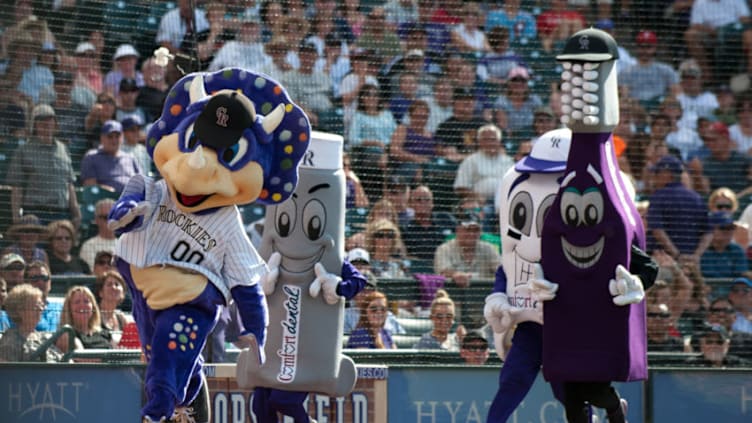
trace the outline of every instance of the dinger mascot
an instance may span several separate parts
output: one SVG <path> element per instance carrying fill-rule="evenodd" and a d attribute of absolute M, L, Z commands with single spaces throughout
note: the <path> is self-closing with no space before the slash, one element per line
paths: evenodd
<path fill-rule="evenodd" d="M 569 423 L 587 422 L 587 416 L 582 411 L 587 404 L 605 409 L 610 423 L 625 422 L 626 403 L 611 386 L 611 381 L 637 381 L 647 378 L 647 363 L 644 289 L 640 277 L 628 273 L 630 268 L 634 271 L 638 257 L 635 247 L 644 248 L 644 229 L 626 185 L 620 175 L 612 140 L 612 131 L 618 123 L 619 112 L 615 62 L 618 57 L 616 41 L 608 34 L 597 29 L 585 29 L 568 38 L 563 53 L 556 58 L 562 62 L 563 122 L 573 131 L 566 169 L 558 192 L 544 221 L 541 240 L 541 263 L 543 272 L 530 281 L 536 298 L 547 301 L 543 307 L 543 375 L 550 383 L 562 383 L 565 411 Z M 542 276 L 554 276 L 555 284 L 545 280 Z"/>
<path fill-rule="evenodd" d="M 117 246 L 117 268 L 126 279 L 133 298 L 133 311 L 147 363 L 145 379 L 146 403 L 142 410 L 143 422 L 190 421 L 209 422 L 208 404 L 199 405 L 207 415 L 190 416 L 188 407 L 205 384 L 200 353 L 223 305 L 236 300 L 245 331 L 251 344 L 263 345 L 268 317 L 267 305 L 259 282 L 267 272 L 267 267 L 246 236 L 237 206 L 257 200 L 269 204 L 282 202 L 292 194 L 297 183 L 297 167 L 309 144 L 310 127 L 307 117 L 299 107 L 293 104 L 283 88 L 271 78 L 241 69 L 229 68 L 212 73 L 191 73 L 179 80 L 168 93 L 161 117 L 152 126 L 147 137 L 147 148 L 163 179 L 158 181 L 139 175 L 132 178 L 110 213 L 109 224 L 120 235 Z"/>
<path fill-rule="evenodd" d="M 502 242 L 502 265 L 497 269 L 494 290 L 486 299 L 484 315 L 493 329 L 497 353 L 505 361 L 499 376 L 499 388 L 489 410 L 487 423 L 506 422 L 532 386 L 541 367 L 543 314 L 541 304 L 532 298 L 527 282 L 535 274 L 540 258 L 540 235 L 544 217 L 550 208 L 558 188 L 558 182 L 565 168 L 572 131 L 565 128 L 547 132 L 536 140 L 529 156 L 521 160 L 504 175 L 499 192 L 500 215 L 499 220 Z M 503 340 L 514 327 L 512 346 L 505 355 Z M 562 401 L 558 385 L 553 385 L 554 395 Z"/>
<path fill-rule="evenodd" d="M 303 404 L 308 392 L 320 392 L 337 397 L 349 394 L 354 387 L 357 375 L 353 361 L 342 354 L 344 298 L 352 298 L 366 285 L 366 279 L 344 257 L 345 178 L 342 166 L 342 136 L 313 132 L 309 149 L 300 166 L 300 182 L 291 197 L 283 203 L 267 208 L 262 239 L 259 251 L 262 257 L 268 257 L 270 273 L 261 281 L 269 304 L 270 321 L 265 349 L 266 362 L 261 367 L 252 348 L 242 351 L 238 359 L 237 378 L 239 386 L 254 389 L 253 410 L 259 423 L 278 422 L 277 412 L 292 417 L 296 423 L 306 423 L 310 421 Z"/>

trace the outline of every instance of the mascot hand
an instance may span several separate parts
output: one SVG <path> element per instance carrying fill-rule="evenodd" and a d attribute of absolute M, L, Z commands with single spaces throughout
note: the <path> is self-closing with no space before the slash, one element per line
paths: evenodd
<path fill-rule="evenodd" d="M 152 207 L 151 204 L 145 201 L 142 196 L 130 195 L 132 196 L 126 196 L 117 201 L 110 211 L 108 217 L 108 228 L 114 231 L 118 235 L 131 231 L 139 227 L 143 222 L 143 217 L 151 212 Z"/>
<path fill-rule="evenodd" d="M 637 303 L 643 300 L 645 294 L 643 284 L 639 277 L 630 273 L 626 268 L 618 264 L 615 273 L 615 279 L 611 279 L 609 285 L 609 290 L 612 296 L 614 296 L 613 300 L 614 304 L 621 306 Z"/>
<path fill-rule="evenodd" d="M 541 265 L 536 263 L 534 266 L 534 276 L 528 282 L 529 289 L 533 298 L 538 301 L 546 301 L 551 300 L 556 297 L 556 292 L 558 289 L 558 284 L 550 282 L 544 278 L 543 271 Z"/>
<path fill-rule="evenodd" d="M 325 301 L 329 304 L 337 304 L 341 298 L 337 293 L 337 288 L 342 279 L 335 275 L 327 272 L 323 265 L 319 261 L 314 268 L 316 277 L 309 287 L 309 294 L 314 298 L 318 296 L 323 287 L 323 296 Z"/>
<path fill-rule="evenodd" d="M 281 260 L 281 254 L 277 252 L 272 253 L 272 254 L 267 262 L 267 266 L 269 267 L 269 271 L 262 277 L 260 282 L 265 295 L 270 295 L 274 292 L 279 274 L 279 267 Z"/>
<path fill-rule="evenodd" d="M 257 336 L 253 333 L 249 333 L 241 335 L 238 340 L 242 345 L 247 345 L 250 351 L 258 350 L 258 356 L 259 362 L 262 366 L 265 363 L 266 357 L 265 358 L 264 344 L 266 333 L 266 328 L 264 328 L 262 333 Z"/>
<path fill-rule="evenodd" d="M 484 317 L 491 326 L 495 333 L 506 333 L 515 321 L 517 315 L 522 309 L 512 306 L 509 302 L 506 294 L 498 292 L 489 295 L 485 300 L 484 313 Z"/>

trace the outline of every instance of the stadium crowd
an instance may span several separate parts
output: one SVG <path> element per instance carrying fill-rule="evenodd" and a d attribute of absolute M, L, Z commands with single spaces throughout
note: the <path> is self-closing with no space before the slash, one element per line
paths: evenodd
<path fill-rule="evenodd" d="M 555 56 L 569 35 L 589 25 L 611 32 L 619 42 L 620 123 L 613 133 L 621 170 L 631 178 L 649 237 L 648 250 L 660 266 L 658 282 L 647 292 L 650 351 L 696 353 L 690 365 L 747 365 L 752 358 L 752 236 L 752 90 L 752 20 L 745 0 L 726 0 L 727 7 L 712 6 L 708 0 L 680 1 L 599 1 L 317 0 L 262 1 L 16 0 L 0 13 L 0 225 L 2 232 L 0 331 L 15 331 L 21 336 L 0 338 L 0 360 L 24 359 L 63 323 L 73 326 L 76 339 L 59 338 L 59 348 L 118 347 L 131 318 L 117 308 L 127 296 L 123 280 L 110 265 L 116 237 L 106 226 L 107 212 L 128 178 L 137 173 L 155 174 L 143 143 L 150 124 L 159 116 L 166 93 L 184 72 L 240 66 L 266 73 L 279 80 L 307 113 L 314 129 L 344 134 L 346 150 L 348 258 L 366 270 L 374 288 L 350 306 L 349 328 L 356 335 L 347 346 L 376 348 L 413 347 L 461 350 L 469 363 L 486 362 L 490 334 L 482 319 L 482 302 L 463 297 L 453 301 L 441 287 L 473 291 L 481 280 L 490 281 L 500 263 L 496 191 L 503 174 L 528 152 L 538 136 L 559 126 L 561 97 Z M 377 287 L 405 277 L 420 286 L 421 298 L 389 300 Z M 88 275 L 97 284 L 71 287 L 62 303 L 48 297 L 53 279 L 66 275 Z M 258 239 L 261 212 L 244 214 L 251 239 Z M 152 56 L 157 47 L 167 48 L 174 58 L 163 68 Z M 87 315 L 70 314 L 73 305 Z"/>

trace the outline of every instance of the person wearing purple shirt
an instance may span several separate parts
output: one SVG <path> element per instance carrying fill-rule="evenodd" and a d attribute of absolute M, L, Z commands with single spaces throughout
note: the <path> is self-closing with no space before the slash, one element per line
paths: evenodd
<path fill-rule="evenodd" d="M 87 153 L 82 161 L 80 178 L 84 186 L 99 185 L 109 187 L 119 194 L 133 175 L 143 173 L 136 160 L 131 154 L 120 151 L 123 130 L 121 125 L 118 121 L 110 120 L 103 124 L 100 137 L 100 147 Z"/>

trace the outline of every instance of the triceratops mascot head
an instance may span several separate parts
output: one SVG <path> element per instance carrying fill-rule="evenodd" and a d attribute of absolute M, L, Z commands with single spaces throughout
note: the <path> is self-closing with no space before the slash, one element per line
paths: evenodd
<path fill-rule="evenodd" d="M 195 213 L 233 204 L 245 204 L 257 200 L 266 204 L 275 204 L 283 201 L 291 195 L 297 182 L 297 165 L 307 148 L 310 136 L 310 124 L 302 109 L 292 102 L 284 89 L 270 77 L 237 68 L 228 68 L 212 73 L 191 73 L 179 80 L 168 93 L 161 117 L 152 125 L 147 137 L 147 148 L 159 172 L 166 182 L 174 201 L 183 211 Z"/>

